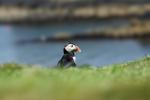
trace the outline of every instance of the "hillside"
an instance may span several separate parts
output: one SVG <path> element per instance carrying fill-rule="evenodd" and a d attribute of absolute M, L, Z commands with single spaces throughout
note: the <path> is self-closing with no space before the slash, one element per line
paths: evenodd
<path fill-rule="evenodd" d="M 92 68 L 84 66 L 81 68 L 58 69 L 52 68 L 42 68 L 34 66 L 29 65 L 7 64 L 0 65 L 1 68 L 0 73 L 0 99 L 3 100 L 148 100 L 150 97 L 149 92 L 150 94 L 150 84 L 149 86 L 150 80 L 150 57 L 147 57 L 142 60 L 132 62 L 124 64 L 113 65 L 107 66 L 109 67 Z"/>

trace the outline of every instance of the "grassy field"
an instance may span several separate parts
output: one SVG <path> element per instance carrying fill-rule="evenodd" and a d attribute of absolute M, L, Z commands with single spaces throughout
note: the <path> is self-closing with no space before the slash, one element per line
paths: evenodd
<path fill-rule="evenodd" d="M 149 100 L 150 98 L 150 57 L 147 57 L 143 59 L 138 61 L 137 61 L 124 64 L 112 65 L 107 67 L 97 68 L 71 68 L 65 69 L 43 68 L 36 68 L 31 66 L 25 65 L 10 64 L 6 64 L 0 65 L 0 100 Z"/>

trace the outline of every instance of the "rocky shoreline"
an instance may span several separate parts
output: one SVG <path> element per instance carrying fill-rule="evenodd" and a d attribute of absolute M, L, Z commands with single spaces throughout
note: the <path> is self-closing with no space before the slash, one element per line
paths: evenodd
<path fill-rule="evenodd" d="M 63 33 L 61 34 L 49 37 L 45 37 L 43 36 L 41 37 L 28 40 L 22 40 L 18 41 L 19 44 L 34 43 L 39 43 L 44 42 L 42 43 L 51 42 L 58 42 L 67 41 L 72 40 L 70 41 L 77 40 L 90 40 L 95 39 L 93 40 L 98 39 L 127 39 L 131 38 L 140 39 L 150 39 L 150 22 L 149 20 L 141 21 L 137 20 L 133 20 L 133 22 L 132 20 L 129 26 L 125 26 L 116 28 L 107 28 L 103 30 L 99 30 L 97 29 L 85 32 L 86 33 L 76 33 L 75 35 L 63 34 Z"/>
<path fill-rule="evenodd" d="M 0 23 L 37 23 L 46 23 L 53 22 L 70 21 L 82 20 L 93 19 L 100 19 L 104 20 L 104 19 L 123 18 L 136 18 L 148 16 L 149 18 L 150 14 L 150 4 L 143 4 L 139 5 L 133 4 L 134 5 L 120 4 L 109 4 L 105 5 L 87 6 L 71 8 L 69 10 L 68 6 L 67 8 L 52 8 L 44 7 L 30 8 L 26 7 L 10 6 L 0 6 Z"/>

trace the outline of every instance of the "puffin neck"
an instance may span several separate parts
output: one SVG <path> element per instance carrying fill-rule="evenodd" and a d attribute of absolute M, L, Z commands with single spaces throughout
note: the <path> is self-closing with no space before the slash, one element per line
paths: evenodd
<path fill-rule="evenodd" d="M 74 52 L 69 52 L 65 50 L 65 47 L 64 50 L 64 55 L 68 55 L 73 56 L 75 55 Z"/>

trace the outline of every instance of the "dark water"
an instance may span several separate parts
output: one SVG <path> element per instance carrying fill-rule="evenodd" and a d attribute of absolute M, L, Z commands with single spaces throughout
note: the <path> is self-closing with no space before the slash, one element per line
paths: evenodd
<path fill-rule="evenodd" d="M 14 62 L 18 63 L 29 64 L 35 64 L 48 66 L 52 66 L 56 65 L 62 54 L 63 47 L 66 42 L 62 42 L 52 43 L 51 42 L 47 43 L 37 43 L 19 44 L 18 46 L 17 42 L 23 39 L 30 39 L 37 38 L 43 36 L 52 36 L 57 34 L 61 32 L 68 33 L 71 35 L 80 32 L 85 32 L 92 29 L 96 28 L 103 29 L 109 27 L 118 27 L 124 25 L 125 27 L 129 23 L 125 20 L 109 20 L 107 21 L 94 21 L 82 22 L 54 24 L 46 25 L 23 26 L 15 25 L 0 25 L 0 63 Z M 129 61 L 141 58 L 146 55 L 150 54 L 150 43 L 132 39 L 120 40 L 107 40 L 101 39 L 103 40 L 98 40 L 78 41 L 74 41 L 75 43 L 79 45 L 82 50 L 82 53 L 78 54 L 77 55 L 77 63 L 78 65 L 87 64 L 95 65 L 99 66 L 117 63 L 120 63 Z"/>

